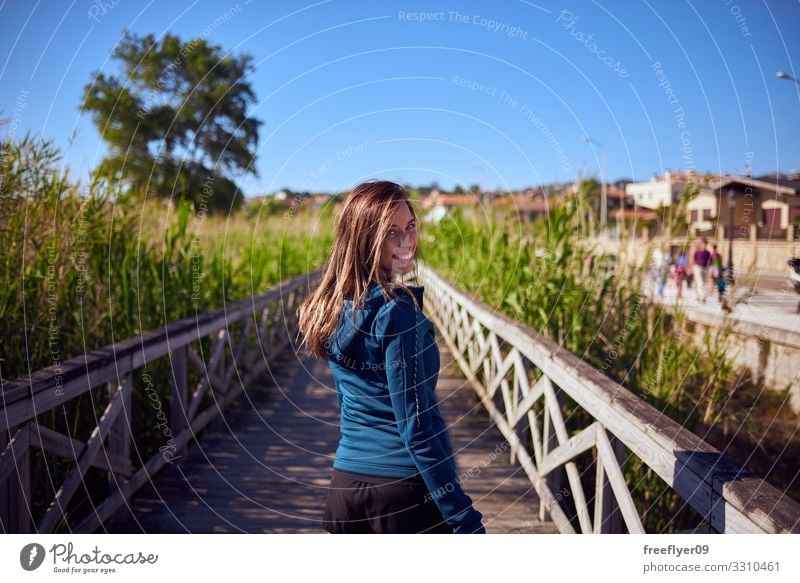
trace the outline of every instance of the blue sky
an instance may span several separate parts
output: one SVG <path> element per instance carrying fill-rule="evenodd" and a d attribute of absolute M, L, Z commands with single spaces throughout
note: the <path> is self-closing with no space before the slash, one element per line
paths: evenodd
<path fill-rule="evenodd" d="M 342 191 L 367 178 L 378 177 L 415 184 L 466 185 L 508 189 L 573 179 L 578 172 L 601 176 L 607 155 L 608 181 L 624 177 L 642 181 L 667 169 L 759 174 L 800 169 L 800 85 L 775 78 L 779 69 L 800 78 L 800 1 L 617 1 L 379 2 L 331 1 L 313 2 L 205 1 L 135 2 L 131 0 L 22 1 L 0 1 L 0 110 L 11 122 L 0 128 L 1 134 L 32 132 L 53 139 L 64 151 L 64 163 L 81 179 L 104 156 L 103 144 L 88 115 L 78 113 L 82 89 L 96 71 L 116 72 L 111 54 L 126 27 L 139 34 L 172 32 L 186 39 L 202 36 L 234 53 L 249 52 L 257 65 L 249 76 L 259 100 L 250 114 L 264 121 L 255 164 L 260 176 L 239 181 L 247 196 L 289 187 L 299 190 Z"/>

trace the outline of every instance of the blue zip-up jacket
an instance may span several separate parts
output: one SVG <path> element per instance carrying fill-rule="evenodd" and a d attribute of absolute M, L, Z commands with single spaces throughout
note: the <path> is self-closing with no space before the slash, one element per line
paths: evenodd
<path fill-rule="evenodd" d="M 401 290 L 397 297 L 386 301 L 378 284 L 371 282 L 363 306 L 351 314 L 352 300 L 346 300 L 337 330 L 327 343 L 328 361 L 333 374 L 341 414 L 339 443 L 333 465 L 335 469 L 377 476 L 403 478 L 420 475 L 453 533 L 485 533 L 481 513 L 473 507 L 471 498 L 465 493 L 457 479 L 457 469 L 446 425 L 441 415 L 435 390 L 440 364 L 440 356 L 432 323 L 422 312 L 424 286 L 408 286 L 416 296 L 420 309 L 415 308 L 412 299 Z"/>

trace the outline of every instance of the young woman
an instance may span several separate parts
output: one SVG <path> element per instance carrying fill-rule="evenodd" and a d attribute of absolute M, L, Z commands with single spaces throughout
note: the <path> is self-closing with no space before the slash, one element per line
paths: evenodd
<path fill-rule="evenodd" d="M 327 359 L 333 375 L 341 415 L 340 433 L 322 526 L 330 533 L 485 533 L 481 515 L 459 483 L 451 442 L 434 393 L 439 371 L 440 357 L 432 323 L 422 312 L 424 286 L 405 285 L 397 279 L 414 271 L 414 259 L 419 251 L 416 214 L 407 192 L 399 185 L 386 181 L 368 181 L 355 187 L 346 200 L 337 223 L 331 255 L 323 269 L 322 283 L 299 307 L 299 322 L 303 345 L 316 357 Z"/>

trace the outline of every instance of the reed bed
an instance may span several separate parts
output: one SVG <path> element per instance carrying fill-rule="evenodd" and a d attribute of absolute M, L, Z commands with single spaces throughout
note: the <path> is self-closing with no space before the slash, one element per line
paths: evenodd
<path fill-rule="evenodd" d="M 788 391 L 773 391 L 751 384 L 748 372 L 733 365 L 728 329 L 697 335 L 682 315 L 654 303 L 642 293 L 643 267 L 630 264 L 611 267 L 610 258 L 582 246 L 586 224 L 579 205 L 569 200 L 530 224 L 522 224 L 512 216 L 456 211 L 448 217 L 425 228 L 422 250 L 427 261 L 458 285 L 470 290 L 487 304 L 528 325 L 571 351 L 752 471 L 796 499 L 800 499 L 797 464 L 800 442 L 796 433 L 798 418 L 788 405 Z M 699 517 L 651 471 L 628 453 L 624 470 L 648 532 L 669 532 L 698 525 Z M 568 398 L 565 417 L 573 435 L 592 421 Z M 586 492 L 594 490 L 593 475 L 588 470 L 584 476 Z"/>

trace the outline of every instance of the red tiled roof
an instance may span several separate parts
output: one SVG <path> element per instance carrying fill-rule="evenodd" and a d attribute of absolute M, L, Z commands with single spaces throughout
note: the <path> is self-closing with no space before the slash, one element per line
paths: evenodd
<path fill-rule="evenodd" d="M 556 203 L 552 200 L 548 202 L 546 198 L 540 194 L 532 195 L 516 193 L 517 194 L 506 195 L 496 198 L 493 204 L 499 206 L 504 206 L 506 205 L 513 206 L 521 210 L 545 210 Z"/>
<path fill-rule="evenodd" d="M 608 214 L 610 218 L 619 219 L 619 218 L 628 219 L 636 219 L 642 221 L 647 221 L 656 220 L 658 217 L 658 213 L 649 209 L 639 207 L 635 209 L 631 208 L 619 209 L 615 209 L 609 212 Z"/>
<path fill-rule="evenodd" d="M 629 196 L 623 191 L 614 187 L 607 187 L 607 196 L 611 198 L 620 199 L 624 199 Z"/>
<path fill-rule="evenodd" d="M 474 194 L 444 194 L 438 193 L 420 197 L 419 203 L 422 207 L 426 208 L 435 204 L 439 204 L 451 206 L 466 206 L 480 204 L 480 197 Z"/>

